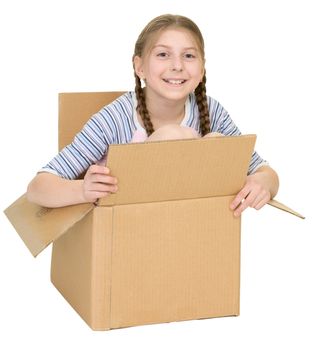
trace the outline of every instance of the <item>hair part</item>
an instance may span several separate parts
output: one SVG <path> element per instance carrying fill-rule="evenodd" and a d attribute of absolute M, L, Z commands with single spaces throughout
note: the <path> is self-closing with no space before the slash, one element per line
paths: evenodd
<path fill-rule="evenodd" d="M 198 45 L 202 61 L 204 66 L 205 58 L 204 41 L 199 28 L 193 21 L 186 17 L 178 15 L 165 14 L 157 17 L 150 21 L 142 31 L 139 36 L 136 42 L 133 57 L 133 67 L 134 65 L 134 59 L 136 56 L 143 57 L 146 52 L 152 47 L 155 40 L 161 32 L 169 28 L 180 28 L 188 30 L 192 34 Z M 210 130 L 209 110 L 207 101 L 206 90 L 206 75 L 204 70 L 203 78 L 195 90 L 195 94 L 197 105 L 199 110 L 200 130 L 202 136 L 206 135 Z M 135 84 L 135 90 L 137 101 L 137 110 L 142 119 L 148 136 L 150 136 L 154 131 L 153 125 L 150 118 L 148 109 L 147 109 L 144 91 L 141 85 L 141 81 L 137 74 L 134 66 Z"/>

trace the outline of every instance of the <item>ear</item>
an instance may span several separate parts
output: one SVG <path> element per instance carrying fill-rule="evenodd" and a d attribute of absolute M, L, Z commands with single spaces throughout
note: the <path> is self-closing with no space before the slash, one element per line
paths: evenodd
<path fill-rule="evenodd" d="M 139 56 L 135 56 L 134 59 L 134 68 L 136 73 L 140 79 L 145 79 L 143 69 L 143 59 L 140 57 Z"/>

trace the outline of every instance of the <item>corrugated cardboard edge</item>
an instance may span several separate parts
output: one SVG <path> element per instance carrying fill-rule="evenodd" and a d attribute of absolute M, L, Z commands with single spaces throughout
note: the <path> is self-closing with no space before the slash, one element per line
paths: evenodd
<path fill-rule="evenodd" d="M 301 214 L 288 207 L 282 203 L 274 199 L 273 199 L 266 203 L 274 207 L 289 213 L 298 217 L 302 219 L 305 219 L 305 217 Z"/>

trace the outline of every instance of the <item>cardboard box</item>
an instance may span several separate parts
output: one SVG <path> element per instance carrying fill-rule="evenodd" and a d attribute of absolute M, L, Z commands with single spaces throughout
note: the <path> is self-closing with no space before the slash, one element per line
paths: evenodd
<path fill-rule="evenodd" d="M 235 218 L 229 207 L 230 202 L 243 186 L 255 141 L 255 135 L 184 140 L 177 140 L 110 146 L 107 163 L 111 173 L 119 179 L 119 191 L 95 204 L 85 204 L 54 209 L 45 208 L 29 203 L 24 195 L 4 211 L 34 256 L 53 241 L 51 280 L 55 286 L 93 330 L 102 330 L 147 324 L 214 317 L 239 315 L 240 275 L 240 218 Z M 91 115 L 120 94 L 93 93 L 89 94 L 60 94 L 60 119 L 59 148 L 69 143 L 73 136 Z M 301 215 L 275 201 L 271 201 L 272 205 L 296 215 Z"/>

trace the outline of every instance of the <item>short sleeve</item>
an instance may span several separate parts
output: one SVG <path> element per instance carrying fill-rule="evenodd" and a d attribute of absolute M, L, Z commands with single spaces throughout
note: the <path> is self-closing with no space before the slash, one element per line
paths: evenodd
<path fill-rule="evenodd" d="M 67 179 L 77 179 L 83 172 L 87 170 L 90 165 L 94 164 L 102 158 L 107 152 L 109 144 L 113 143 L 113 138 L 114 130 L 112 130 L 112 125 L 103 114 L 99 112 L 89 119 L 83 128 L 75 137 L 72 143 L 68 145 L 59 152 L 47 165 L 42 168 L 39 172 L 49 172 L 60 176 Z"/>

